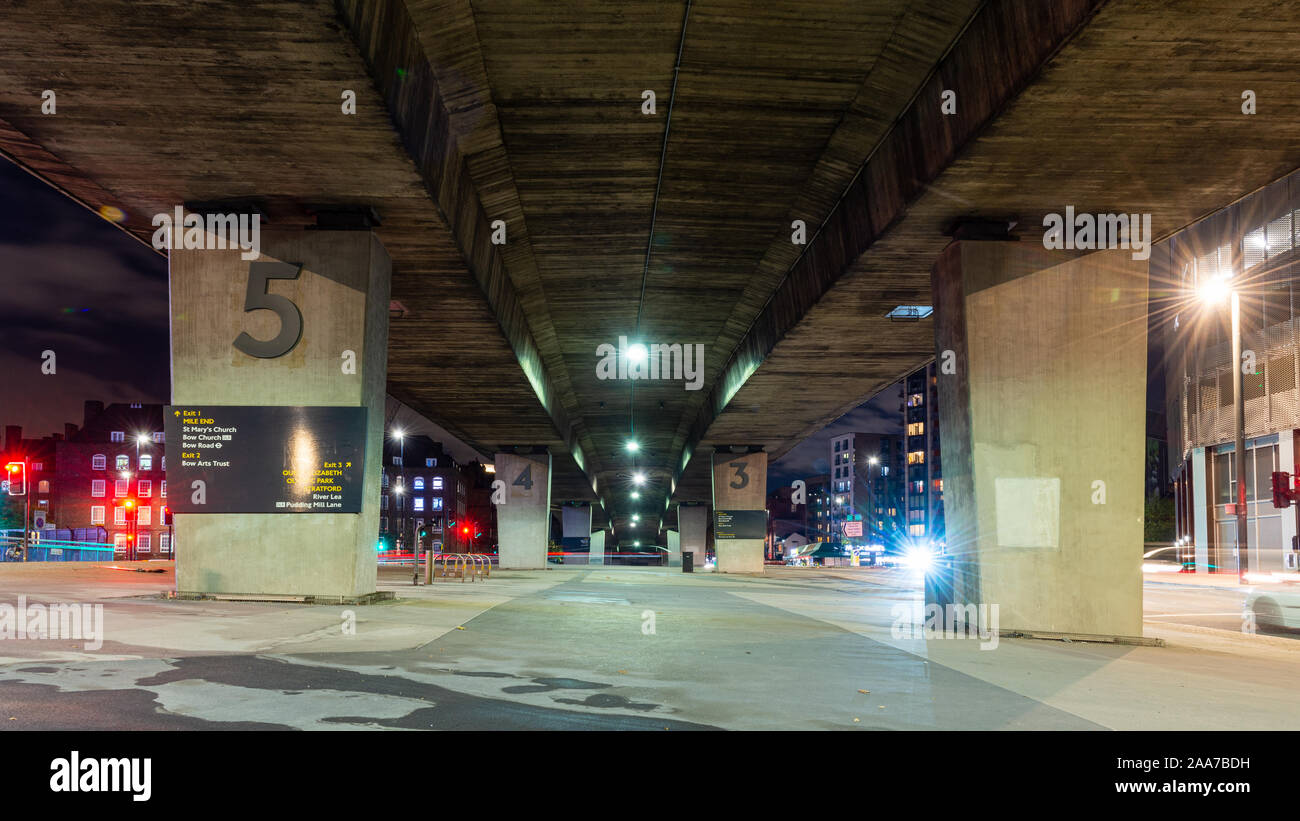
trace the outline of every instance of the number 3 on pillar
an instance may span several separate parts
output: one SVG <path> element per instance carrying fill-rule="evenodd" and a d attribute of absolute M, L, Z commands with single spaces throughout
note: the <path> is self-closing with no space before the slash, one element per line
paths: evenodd
<path fill-rule="evenodd" d="M 303 324 L 301 312 L 295 304 L 286 297 L 268 293 L 269 281 L 273 279 L 297 280 L 303 265 L 280 262 L 259 262 L 251 262 L 244 308 L 245 313 L 260 309 L 272 310 L 280 318 L 280 332 L 273 338 L 265 341 L 256 339 L 243 331 L 233 342 L 234 347 L 245 354 L 259 358 L 276 358 L 291 352 L 301 338 Z"/>

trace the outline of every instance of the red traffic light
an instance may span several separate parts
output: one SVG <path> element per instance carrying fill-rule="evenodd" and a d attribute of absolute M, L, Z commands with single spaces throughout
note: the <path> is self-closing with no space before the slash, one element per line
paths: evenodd
<path fill-rule="evenodd" d="M 6 469 L 8 476 L 8 494 L 12 496 L 21 496 L 26 495 L 27 491 L 26 486 L 26 462 L 10 462 L 6 464 Z"/>
<path fill-rule="evenodd" d="M 463 527 L 462 530 L 462 534 L 464 535 L 468 535 L 469 531 L 469 527 Z"/>
<path fill-rule="evenodd" d="M 1293 492 L 1290 488 L 1290 475 L 1286 472 L 1271 472 L 1272 502 L 1275 508 L 1282 509 L 1290 507 L 1293 500 Z"/>

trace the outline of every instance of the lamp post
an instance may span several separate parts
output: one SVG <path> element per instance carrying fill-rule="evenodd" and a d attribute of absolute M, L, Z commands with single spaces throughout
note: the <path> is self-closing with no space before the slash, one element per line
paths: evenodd
<path fill-rule="evenodd" d="M 879 458 L 876 456 L 870 456 L 868 460 L 867 482 L 868 500 L 868 511 L 872 518 L 868 523 L 867 534 L 868 550 L 872 545 L 872 534 L 876 527 L 876 518 L 877 512 L 875 506 L 877 499 L 873 482 L 871 468 L 879 465 Z"/>
<path fill-rule="evenodd" d="M 399 444 L 399 473 L 398 486 L 396 492 L 399 498 L 399 532 L 404 543 L 409 539 L 406 527 L 406 506 L 403 500 L 405 481 L 404 446 L 404 432 L 396 429 L 393 434 Z M 419 566 L 419 540 L 410 538 L 413 561 L 413 567 L 412 584 L 418 586 Z"/>
<path fill-rule="evenodd" d="M 140 446 L 149 444 L 149 434 L 141 433 L 136 436 L 135 441 L 136 445 L 135 476 L 136 491 L 134 497 L 137 501 L 135 508 L 135 518 L 133 524 L 133 533 L 131 545 L 132 560 L 138 559 L 138 541 L 139 537 L 138 522 L 140 508 L 139 503 L 140 498 L 139 488 L 141 468 L 140 459 Z"/>
<path fill-rule="evenodd" d="M 1237 289 L 1230 287 L 1225 277 L 1219 275 L 1202 286 L 1202 296 L 1211 303 L 1220 303 L 1225 295 L 1230 295 L 1231 309 L 1231 321 L 1235 436 L 1234 443 L 1234 470 L 1237 480 L 1237 490 L 1234 508 L 1236 519 L 1236 544 L 1239 584 L 1247 584 L 1246 577 L 1249 571 L 1247 515 L 1244 398 L 1244 374 L 1242 368 L 1242 340 L 1240 310 L 1240 297 Z"/>

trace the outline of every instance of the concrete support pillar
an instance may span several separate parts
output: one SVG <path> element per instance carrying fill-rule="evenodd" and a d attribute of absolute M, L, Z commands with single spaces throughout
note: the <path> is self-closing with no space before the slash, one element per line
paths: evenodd
<path fill-rule="evenodd" d="M 706 505 L 687 505 L 683 504 L 678 506 L 679 545 L 681 552 L 693 552 L 693 567 L 697 571 L 703 569 L 707 556 L 707 533 L 710 508 Z"/>
<path fill-rule="evenodd" d="M 241 250 L 172 250 L 169 263 L 173 406 L 345 406 L 366 408 L 360 513 L 218 512 L 239 505 L 223 498 L 213 486 L 200 507 L 183 476 L 181 442 L 167 441 L 175 515 L 177 591 L 195 594 L 277 594 L 350 599 L 374 594 L 387 354 L 390 259 L 378 239 L 368 231 L 294 231 L 262 231 L 258 258 L 241 259 Z M 302 462 L 315 465 L 323 451 L 341 443 L 321 440 L 305 457 L 273 453 L 240 455 L 231 481 L 257 486 Z M 291 263 L 274 270 L 279 276 L 259 280 L 269 263 Z M 246 304 L 268 304 L 275 309 L 245 310 Z M 309 440 L 317 431 L 297 433 Z"/>
<path fill-rule="evenodd" d="M 713 458 L 714 535 L 717 573 L 762 573 L 764 568 L 764 550 L 767 532 L 766 493 L 767 453 L 760 451 L 748 453 L 715 452 Z"/>
<path fill-rule="evenodd" d="M 550 518 L 550 476 L 551 458 L 549 454 L 530 454 L 498 453 L 495 457 L 495 473 L 497 480 L 504 482 L 504 502 L 497 504 L 499 551 L 499 564 L 502 569 L 543 569 L 547 567 Z"/>
<path fill-rule="evenodd" d="M 681 541 L 679 532 L 672 530 L 666 530 L 667 549 L 666 560 L 667 567 L 680 567 L 682 562 L 681 555 Z"/>
<path fill-rule="evenodd" d="M 581 505 L 564 505 L 561 509 L 561 528 L 563 552 L 565 553 L 564 564 L 589 564 L 589 557 L 592 515 L 592 510 L 589 504 Z"/>
<path fill-rule="evenodd" d="M 605 543 L 606 531 L 601 530 L 590 533 L 590 545 L 589 564 L 596 565 L 603 565 L 605 562 Z"/>
<path fill-rule="evenodd" d="M 1001 630 L 1139 637 L 1142 631 L 1143 480 L 1145 449 L 1147 261 L 1133 259 L 1129 250 L 1104 251 L 1069 259 L 1036 243 L 962 241 L 950 244 L 933 268 L 947 550 L 952 557 L 951 598 L 956 604 L 998 605 Z"/>

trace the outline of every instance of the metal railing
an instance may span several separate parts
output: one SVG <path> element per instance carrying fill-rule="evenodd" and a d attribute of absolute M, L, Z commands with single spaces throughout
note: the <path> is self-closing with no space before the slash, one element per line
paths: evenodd
<path fill-rule="evenodd" d="M 42 539 L 28 545 L 26 558 L 27 562 L 70 561 L 110 561 L 114 559 L 114 545 L 105 543 L 50 539 Z M 24 561 L 22 554 L 22 536 L 0 536 L 0 561 Z"/>

